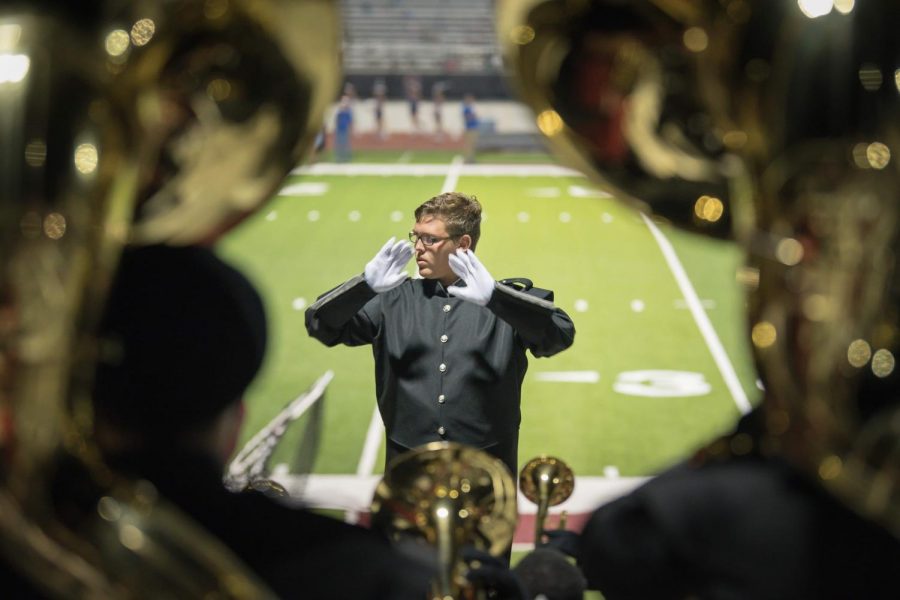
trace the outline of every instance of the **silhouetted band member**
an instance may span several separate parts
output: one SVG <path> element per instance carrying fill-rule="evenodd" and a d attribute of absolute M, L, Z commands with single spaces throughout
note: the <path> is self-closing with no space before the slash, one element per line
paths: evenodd
<path fill-rule="evenodd" d="M 108 462 L 122 472 L 151 481 L 161 493 L 223 542 L 265 581 L 281 598 L 352 599 L 424 598 L 429 572 L 403 559 L 373 532 L 304 510 L 289 508 L 257 492 L 235 494 L 227 491 L 222 482 L 223 468 L 235 445 L 243 413 L 242 396 L 262 363 L 266 342 L 266 326 L 262 303 L 255 289 L 240 273 L 205 249 L 158 247 L 143 248 L 125 254 L 102 326 L 106 345 L 96 379 L 97 435 Z"/>

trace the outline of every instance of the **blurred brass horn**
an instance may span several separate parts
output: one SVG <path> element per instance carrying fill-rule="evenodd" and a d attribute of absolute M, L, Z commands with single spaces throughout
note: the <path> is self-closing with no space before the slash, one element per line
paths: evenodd
<path fill-rule="evenodd" d="M 739 143 L 717 127 L 705 104 L 694 58 L 707 42 L 698 28 L 695 38 L 683 34 L 701 14 L 704 2 L 671 2 L 652 0 L 500 0 L 497 4 L 497 29 L 506 67 L 520 98 L 535 112 L 537 126 L 557 156 L 639 210 L 689 229 L 724 237 L 730 236 L 735 207 L 729 203 L 727 177 L 734 164 L 728 155 L 729 144 Z"/>
<path fill-rule="evenodd" d="M 499 557 L 510 547 L 516 524 L 515 482 L 503 462 L 480 450 L 450 442 L 433 442 L 397 457 L 389 464 L 383 479 L 376 488 L 372 504 L 372 526 L 387 534 L 401 549 L 406 545 L 424 541 L 436 552 L 439 572 L 432 585 L 432 597 L 436 599 L 461 598 L 473 590 L 465 576 L 465 564 L 459 553 L 465 544 Z"/>
<path fill-rule="evenodd" d="M 4 6 L 0 11 L 0 158 L 0 571 L 14 572 L 40 592 L 54 596 L 95 597 L 114 595 L 110 575 L 65 532 L 51 498 L 51 483 L 64 447 L 73 441 L 67 401 L 73 387 L 72 375 L 84 362 L 83 334 L 91 327 L 124 238 L 137 187 L 141 143 L 128 118 L 127 109 L 115 98 L 103 65 L 102 53 L 94 42 L 91 10 L 57 13 L 36 8 Z"/>
<path fill-rule="evenodd" d="M 521 470 L 519 480 L 519 487 L 525 497 L 538 505 L 535 521 L 535 545 L 540 544 L 549 507 L 558 505 L 570 497 L 575 485 L 574 474 L 570 467 L 561 459 L 546 455 L 542 455 L 528 461 Z"/>
<path fill-rule="evenodd" d="M 143 135 L 160 143 L 160 155 L 149 172 L 144 172 L 131 237 L 133 243 L 143 245 L 162 243 L 181 245 L 212 242 L 276 194 L 286 175 L 306 157 L 341 80 L 340 47 L 342 34 L 337 0 L 138 0 L 118 3 L 112 16 L 116 21 L 133 25 L 110 60 L 121 90 L 132 98 Z"/>
<path fill-rule="evenodd" d="M 165 0 L 157 2 L 108 0 L 86 3 L 53 2 L 5 3 L 0 10 L 0 259 L 0 581 L 8 575 L 47 597 L 270 597 L 264 586 L 221 544 L 160 498 L 150 484 L 121 479 L 101 462 L 94 441 L 90 382 L 97 342 L 94 330 L 118 257 L 136 218 L 140 243 L 193 243 L 211 240 L 267 199 L 310 146 L 339 78 L 339 22 L 337 0 Z"/>
<path fill-rule="evenodd" d="M 784 456 L 849 507 L 900 537 L 900 316 L 900 207 L 900 108 L 896 78 L 900 16 L 894 0 L 820 4 L 774 0 L 737 1 L 695 0 L 499 0 L 497 28 L 507 65 L 523 100 L 535 111 L 539 127 L 559 155 L 603 185 L 680 225 L 727 237 L 730 229 L 748 252 L 749 334 L 765 391 L 761 407 L 766 429 L 757 441 L 764 453 Z"/>

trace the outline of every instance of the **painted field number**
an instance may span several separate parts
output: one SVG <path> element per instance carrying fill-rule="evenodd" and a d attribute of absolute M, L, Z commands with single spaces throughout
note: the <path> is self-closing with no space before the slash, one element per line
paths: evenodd
<path fill-rule="evenodd" d="M 638 371 L 627 371 L 619 374 L 613 386 L 616 392 L 627 395 L 649 397 L 682 397 L 706 395 L 710 392 L 711 386 L 705 379 L 703 373 L 666 370 L 642 370 Z"/>

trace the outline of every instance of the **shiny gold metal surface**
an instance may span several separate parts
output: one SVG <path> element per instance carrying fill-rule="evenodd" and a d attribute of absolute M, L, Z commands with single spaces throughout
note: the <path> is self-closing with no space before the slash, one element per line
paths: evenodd
<path fill-rule="evenodd" d="M 720 121 L 747 133 L 747 145 L 739 151 L 745 176 L 735 182 L 753 201 L 754 221 L 735 233 L 748 250 L 749 265 L 759 271 L 759 284 L 749 295 L 749 327 L 770 332 L 753 347 L 768 390 L 764 402 L 769 435 L 766 447 L 791 458 L 848 505 L 900 535 L 900 378 L 892 366 L 898 351 L 898 257 L 900 226 L 900 165 L 891 158 L 900 143 L 900 101 L 895 75 L 900 48 L 896 34 L 900 21 L 895 3 L 871 0 L 818 16 L 808 11 L 807 3 L 750 3 L 737 24 L 724 10 L 710 14 L 710 52 L 701 65 L 713 85 L 707 86 L 710 104 L 720 107 Z"/>
<path fill-rule="evenodd" d="M 498 5 L 498 31 L 509 71 L 555 150 L 618 194 L 640 200 L 645 208 L 690 228 L 726 235 L 730 229 L 748 252 L 749 330 L 765 388 L 766 439 L 760 441 L 763 451 L 787 456 L 853 509 L 900 535 L 900 378 L 895 365 L 900 346 L 899 276 L 900 192 L 900 77 L 898 73 L 900 14 L 890 0 L 839 3 L 771 0 L 631 0 L 502 0 Z"/>
<path fill-rule="evenodd" d="M 439 574 L 432 586 L 432 598 L 460 598 L 473 591 L 465 576 L 466 564 L 461 560 L 460 551 L 465 544 L 499 557 L 510 547 L 516 524 L 516 505 L 515 482 L 503 462 L 480 450 L 452 442 L 433 442 L 397 457 L 389 464 L 383 479 L 376 488 L 372 504 L 372 527 L 385 531 L 394 542 L 407 543 L 411 540 L 421 540 L 437 553 Z"/>
<path fill-rule="evenodd" d="M 309 147 L 338 80 L 339 31 L 336 2 L 193 0 L 149 2 L 108 1 L 91 3 L 50 3 L 31 8 L 24 3 L 0 7 L 0 266 L 0 576 L 11 572 L 48 597 L 119 598 L 193 597 L 268 598 L 267 589 L 227 549 L 189 521 L 144 483 L 124 480 L 104 467 L 93 444 L 89 389 L 95 351 L 94 328 L 121 248 L 129 238 L 141 243 L 210 241 L 269 197 Z"/>
<path fill-rule="evenodd" d="M 0 489 L 0 554 L 6 563 L 26 571 L 33 580 L 59 594 L 66 590 L 89 593 L 108 592 L 112 587 L 105 574 L 75 547 L 61 541 L 50 529 L 55 522 L 48 489 L 57 451 L 71 438 L 65 408 L 73 363 L 83 367 L 79 337 L 90 323 L 124 238 L 137 184 L 140 152 L 123 107 L 110 95 L 99 54 L 92 47 L 90 33 L 68 23 L 28 11 L 3 10 L 0 14 L 0 169 L 0 475 L 2 482 Z"/>
<path fill-rule="evenodd" d="M 336 0 L 164 0 L 116 1 L 105 33 L 108 47 L 107 68 L 116 73 L 116 87 L 132 101 L 142 135 L 161 146 L 152 170 L 143 174 L 131 239 L 134 244 L 170 243 L 180 245 L 213 240 L 275 194 L 286 174 L 305 158 L 324 119 L 325 111 L 341 83 L 340 23 Z M 122 40 L 109 51 L 109 41 L 118 34 Z"/>
<path fill-rule="evenodd" d="M 570 497 L 574 489 L 575 481 L 573 471 L 565 462 L 558 458 L 545 455 L 541 455 L 528 461 L 521 471 L 519 478 L 519 487 L 525 497 L 538 505 L 535 523 L 535 546 L 541 543 L 549 507 L 558 505 Z"/>
<path fill-rule="evenodd" d="M 690 26 L 679 21 L 700 17 L 703 3 L 635 1 L 506 0 L 498 3 L 498 31 L 505 61 L 519 95 L 534 111 L 536 123 L 553 150 L 568 163 L 637 208 L 689 228 L 717 235 L 728 235 L 733 211 L 728 200 L 727 176 L 732 168 L 727 152 L 726 131 L 719 130 L 703 102 L 695 57 L 708 43 L 699 35 L 689 37 Z"/>

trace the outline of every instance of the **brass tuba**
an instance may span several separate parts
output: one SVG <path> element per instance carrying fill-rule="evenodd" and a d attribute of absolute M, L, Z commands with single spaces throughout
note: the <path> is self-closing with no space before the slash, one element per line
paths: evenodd
<path fill-rule="evenodd" d="M 516 525 L 516 506 L 515 483 L 505 464 L 483 451 L 452 442 L 433 442 L 397 457 L 389 464 L 383 479 L 377 486 L 372 503 L 372 526 L 387 534 L 392 541 L 401 547 L 423 543 L 435 552 L 438 572 L 432 584 L 431 597 L 438 600 L 472 598 L 476 592 L 465 577 L 466 566 L 461 557 L 461 550 L 466 544 L 500 557 L 510 546 Z"/>
<path fill-rule="evenodd" d="M 575 482 L 573 471 L 565 462 L 558 458 L 546 455 L 542 455 L 528 461 L 521 471 L 519 478 L 519 488 L 527 499 L 537 504 L 537 512 L 535 520 L 535 535 L 534 542 L 536 546 L 541 543 L 549 507 L 558 505 L 570 497 L 574 489 Z"/>

